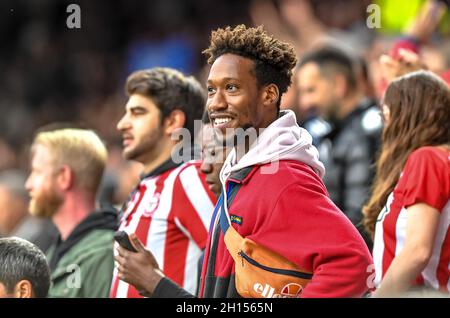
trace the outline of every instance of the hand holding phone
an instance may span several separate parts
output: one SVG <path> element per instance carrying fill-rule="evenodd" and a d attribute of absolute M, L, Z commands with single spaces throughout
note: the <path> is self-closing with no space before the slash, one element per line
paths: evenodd
<path fill-rule="evenodd" d="M 150 297 L 158 284 L 164 276 L 164 274 L 159 268 L 159 266 L 155 258 L 152 254 L 137 237 L 133 232 L 129 234 L 124 231 L 117 231 L 114 236 L 115 240 L 128 252 L 123 251 L 122 249 L 118 249 L 114 257 L 116 264 L 119 279 L 134 286 L 142 296 Z"/>
<path fill-rule="evenodd" d="M 133 252 L 138 252 L 134 247 L 131 242 L 129 238 L 128 233 L 124 231 L 117 231 L 116 233 L 115 231 L 114 237 L 115 241 L 119 243 L 119 245 L 126 249 L 127 250 Z"/>

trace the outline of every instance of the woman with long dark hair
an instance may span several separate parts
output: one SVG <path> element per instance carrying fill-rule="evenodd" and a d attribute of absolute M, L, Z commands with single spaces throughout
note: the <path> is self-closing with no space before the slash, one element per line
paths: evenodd
<path fill-rule="evenodd" d="M 376 274 L 375 283 L 378 288 L 373 296 L 401 296 L 418 286 L 422 286 L 448 293 L 450 286 L 449 278 L 450 238 L 449 230 L 450 212 L 450 88 L 439 78 L 430 72 L 418 71 L 401 77 L 391 82 L 385 94 L 382 107 L 385 124 L 382 137 L 382 148 L 377 164 L 377 170 L 372 195 L 363 210 L 366 229 L 375 236 L 373 254 Z"/>

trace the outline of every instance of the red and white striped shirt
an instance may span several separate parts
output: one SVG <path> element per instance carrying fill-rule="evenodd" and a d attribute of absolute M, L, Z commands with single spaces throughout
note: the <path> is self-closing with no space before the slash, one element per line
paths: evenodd
<path fill-rule="evenodd" d="M 437 209 L 440 213 L 439 225 L 436 233 L 432 256 L 425 268 L 417 278 L 415 284 L 427 286 L 448 293 L 450 289 L 449 279 L 450 275 L 450 236 L 449 232 L 450 216 L 450 151 L 435 147 L 422 147 L 415 151 L 409 156 L 395 189 L 388 198 L 386 206 L 380 214 L 376 223 L 373 256 L 376 272 L 375 283 L 378 287 L 395 256 L 399 254 L 404 246 L 407 221 L 407 208 L 419 202 L 425 203 Z"/>
<path fill-rule="evenodd" d="M 152 174 L 143 178 L 122 210 L 123 215 L 119 229 L 131 233 L 135 233 L 152 253 L 166 276 L 190 292 L 195 294 L 197 286 L 198 261 L 202 250 L 206 247 L 207 233 L 216 200 L 213 193 L 209 189 L 205 181 L 205 175 L 199 171 L 200 161 L 190 161 L 178 166 L 172 164 L 170 168 L 156 175 Z M 141 297 L 135 288 L 117 278 L 117 268 L 114 273 L 110 296 L 114 298 L 137 298 Z"/>

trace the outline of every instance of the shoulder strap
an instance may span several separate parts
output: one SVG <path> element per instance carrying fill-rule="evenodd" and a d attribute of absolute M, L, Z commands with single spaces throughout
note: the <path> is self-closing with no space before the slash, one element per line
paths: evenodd
<path fill-rule="evenodd" d="M 219 225 L 222 232 L 224 236 L 224 241 L 227 248 L 230 254 L 236 262 L 238 256 L 239 248 L 244 240 L 244 239 L 231 225 L 230 217 L 227 211 L 229 210 L 226 207 L 227 201 L 226 203 L 221 195 L 222 201 L 221 199 L 220 206 Z M 228 182 L 227 197 L 230 197 L 232 190 L 235 185 L 233 182 Z"/>

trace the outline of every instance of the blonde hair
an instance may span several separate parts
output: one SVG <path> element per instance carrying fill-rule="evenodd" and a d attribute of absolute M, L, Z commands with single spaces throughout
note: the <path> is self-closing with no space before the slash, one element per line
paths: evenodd
<path fill-rule="evenodd" d="M 95 194 L 97 191 L 102 178 L 108 155 L 107 150 L 104 144 L 95 132 L 89 130 L 70 128 L 39 132 L 34 139 L 33 146 L 40 145 L 47 147 L 51 154 L 54 165 L 68 165 L 75 175 L 75 184 L 82 189 L 86 190 Z"/>

